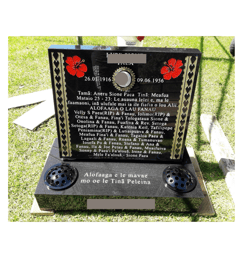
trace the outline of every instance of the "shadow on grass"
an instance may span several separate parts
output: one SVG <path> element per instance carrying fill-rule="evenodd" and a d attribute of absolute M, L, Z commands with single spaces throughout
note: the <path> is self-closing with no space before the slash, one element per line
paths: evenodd
<path fill-rule="evenodd" d="M 171 222 L 175 222 L 173 218 L 174 217 L 178 218 L 178 222 L 182 222 L 179 218 L 183 218 L 187 217 L 187 220 L 184 221 L 187 222 L 189 221 L 194 222 L 199 221 L 200 215 L 188 213 L 176 212 L 170 212 L 148 211 L 141 211 L 113 210 L 108 210 L 104 211 L 98 210 L 86 210 L 82 211 L 59 211 L 55 212 L 55 214 L 63 216 L 64 215 L 75 216 L 79 215 L 86 216 L 90 216 L 94 217 L 94 220 L 99 217 L 105 217 L 103 218 L 108 222 L 113 222 L 108 220 L 111 216 L 113 221 L 115 217 L 120 220 L 119 221 L 119 222 L 123 222 L 123 218 L 125 222 L 129 222 L 129 218 L 127 218 L 127 216 L 131 216 L 131 222 L 135 222 L 137 221 L 134 221 L 134 216 L 136 216 L 138 220 L 137 222 L 157 222 L 156 221 L 155 217 L 158 217 L 158 221 L 162 222 L 161 217 L 167 217 L 171 216 Z M 216 217 L 216 215 L 212 216 L 203 216 L 204 218 L 208 217 L 209 218 Z M 151 221 L 151 216 L 155 220 Z M 166 220 L 168 222 L 169 222 L 167 218 Z"/>
<path fill-rule="evenodd" d="M 207 57 L 203 57 L 204 47 L 204 38 L 202 35 L 200 42 L 200 50 L 202 53 L 201 64 L 199 69 L 198 82 L 198 93 L 197 112 L 196 110 L 197 116 L 197 134 L 196 149 L 199 150 L 201 145 L 204 144 L 201 139 L 202 129 L 200 125 L 200 119 L 202 107 L 201 105 L 202 83 L 202 63 L 205 61 L 209 60 L 217 62 L 228 62 L 229 65 L 228 68 L 223 86 L 221 90 L 221 95 L 220 99 L 218 103 L 217 111 L 215 115 L 217 120 L 219 119 L 221 114 L 223 103 L 225 99 L 226 92 L 229 82 L 234 62 L 235 62 L 234 58 L 232 58 L 231 54 L 227 51 L 223 45 L 216 36 L 215 39 L 226 54 L 229 58 L 221 58 Z"/>
<path fill-rule="evenodd" d="M 203 58 L 201 58 L 201 63 L 199 68 L 198 81 L 198 94 L 197 111 L 196 110 L 197 118 L 197 122 L 196 120 L 197 128 L 197 134 L 196 149 L 199 150 L 200 148 L 201 143 L 201 139 L 202 129 L 200 125 L 201 107 L 201 101 L 202 83 L 202 66 Z M 200 46 L 200 50 L 202 53 L 203 56 L 203 47 L 204 37 L 201 37 Z"/>
<path fill-rule="evenodd" d="M 200 217 L 206 218 L 210 218 L 217 217 L 217 215 L 216 214 L 212 216 L 204 216 L 196 214 L 183 212 L 171 212 L 149 211 L 138 211 L 130 210 L 132 211 L 124 210 L 104 210 L 106 211 L 98 210 L 83 210 L 79 211 L 57 211 L 54 213 L 61 216 L 70 215 L 68 216 L 73 216 L 82 215 L 83 217 L 87 216 L 91 216 L 94 217 L 95 222 L 99 217 L 100 220 L 100 217 L 104 217 L 105 221 L 108 222 L 113 222 L 108 220 L 111 216 L 113 221 L 115 216 L 119 222 L 129 222 L 129 218 L 127 218 L 127 216 L 131 216 L 131 222 L 135 222 L 137 221 L 134 221 L 134 216 L 136 216 L 138 220 L 137 222 L 151 222 L 156 222 L 156 217 L 158 217 L 158 222 L 159 222 L 163 221 L 162 217 L 171 217 L 171 222 L 175 222 L 174 217 L 178 218 L 178 222 L 182 222 L 185 220 L 185 222 L 198 222 Z M 151 216 L 155 220 L 151 221 Z M 169 222 L 168 218 L 166 218 L 166 222 Z M 180 220 L 182 217 L 183 221 Z"/>

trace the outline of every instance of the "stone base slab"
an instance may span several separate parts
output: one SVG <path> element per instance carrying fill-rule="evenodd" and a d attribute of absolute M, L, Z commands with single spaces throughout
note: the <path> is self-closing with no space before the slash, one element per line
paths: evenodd
<path fill-rule="evenodd" d="M 81 172 L 77 181 L 74 185 L 68 189 L 61 191 L 48 190 L 44 182 L 43 176 L 48 168 L 54 164 L 61 163 L 58 152 L 57 140 L 55 140 L 50 153 L 48 157 L 38 185 L 35 193 L 35 197 L 40 210 L 85 210 L 90 209 L 87 204 L 99 200 L 114 200 L 115 205 L 111 205 L 109 209 L 124 209 L 124 200 L 134 204 L 134 208 L 130 207 L 127 209 L 142 210 L 149 210 L 173 212 L 188 212 L 197 213 L 200 215 L 214 215 L 215 213 L 207 193 L 197 161 L 195 157 L 191 157 L 194 151 L 189 148 L 185 153 L 184 166 L 197 177 L 198 183 L 196 187 L 192 192 L 181 194 L 171 190 L 166 187 L 162 179 L 162 173 L 165 167 L 170 164 L 141 163 L 95 162 L 68 162 L 73 166 L 77 167 L 79 171 L 85 170 Z M 118 172 L 143 174 L 147 173 L 150 181 L 152 185 L 126 185 L 118 184 L 110 185 L 110 189 L 106 185 L 80 184 L 82 178 L 87 169 L 94 171 L 97 169 L 102 172 Z M 140 199 L 140 207 L 136 202 Z M 123 206 L 118 204 L 123 200 Z M 150 205 L 154 202 L 154 208 Z"/>

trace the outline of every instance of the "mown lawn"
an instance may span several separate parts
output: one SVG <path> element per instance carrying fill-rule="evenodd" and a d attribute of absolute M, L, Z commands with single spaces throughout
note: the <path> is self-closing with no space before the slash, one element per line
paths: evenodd
<path fill-rule="evenodd" d="M 88 222 L 95 221 L 106 221 L 110 222 L 131 221 L 147 222 L 151 221 L 170 221 L 174 222 L 181 221 L 235 221 L 235 210 L 234 203 L 225 182 L 223 174 L 219 168 L 203 130 L 200 121 L 200 114 L 215 114 L 233 149 L 235 148 L 235 61 L 229 52 L 229 47 L 233 37 L 146 37 L 144 41 L 144 47 L 197 48 L 203 53 L 193 106 L 187 141 L 187 146 L 193 147 L 198 159 L 201 170 L 211 199 L 217 215 L 212 217 L 187 214 L 153 212 L 105 211 L 99 212 L 95 211 L 56 212 L 54 216 L 34 216 L 30 214 L 36 187 L 45 162 L 46 157 L 54 140 L 57 136 L 55 121 L 53 117 L 32 131 L 14 124 L 13 121 L 26 112 L 36 106 L 37 104 L 8 110 L 8 185 L 9 221 L 84 221 Z M 8 68 L 9 74 L 8 97 L 29 93 L 51 88 L 47 50 L 51 44 L 69 45 L 77 44 L 77 37 L 9 37 L 9 48 L 8 52 L 9 58 Z M 116 37 L 83 37 L 83 44 L 88 45 L 117 45 Z"/>

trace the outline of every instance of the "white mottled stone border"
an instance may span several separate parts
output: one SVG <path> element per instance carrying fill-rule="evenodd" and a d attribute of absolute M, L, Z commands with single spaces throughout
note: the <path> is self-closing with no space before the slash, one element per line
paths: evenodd
<path fill-rule="evenodd" d="M 215 116 L 211 115 L 202 114 L 200 118 L 204 131 L 210 144 L 215 157 L 222 171 L 225 176 L 225 180 L 233 199 L 234 199 L 235 180 L 235 156 L 233 151 L 220 125 Z"/>
<path fill-rule="evenodd" d="M 34 199 L 31 210 L 30 214 L 33 215 L 47 215 L 51 216 L 54 215 L 54 211 L 50 209 L 51 210 L 42 210 L 40 209 L 38 204 L 36 200 L 36 198 L 34 198 Z"/>

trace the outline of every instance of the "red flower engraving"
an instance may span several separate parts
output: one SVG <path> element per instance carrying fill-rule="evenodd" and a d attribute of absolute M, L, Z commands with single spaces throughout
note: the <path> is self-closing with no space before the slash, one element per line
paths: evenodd
<path fill-rule="evenodd" d="M 143 36 L 137 36 L 137 38 L 141 43 L 142 39 L 143 41 L 145 37 Z"/>
<path fill-rule="evenodd" d="M 181 60 L 177 60 L 173 58 L 169 59 L 165 66 L 163 66 L 161 70 L 161 74 L 162 74 L 164 79 L 166 80 L 170 80 L 172 76 L 173 79 L 178 77 L 181 74 L 182 70 L 180 67 L 184 65 L 183 64 Z"/>
<path fill-rule="evenodd" d="M 79 78 L 83 77 L 85 73 L 86 71 L 87 73 L 87 67 L 84 63 L 83 64 L 84 60 L 81 60 L 81 58 L 77 56 L 72 56 L 74 57 L 67 57 L 66 62 L 69 65 L 67 66 L 66 67 L 67 71 L 73 76 L 75 76 L 75 75 Z"/>

